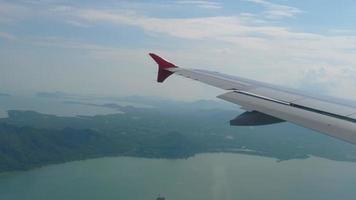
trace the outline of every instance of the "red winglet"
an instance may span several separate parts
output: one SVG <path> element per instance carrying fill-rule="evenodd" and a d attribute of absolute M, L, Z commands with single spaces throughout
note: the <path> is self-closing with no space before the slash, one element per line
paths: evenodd
<path fill-rule="evenodd" d="M 158 71 L 157 82 L 162 82 L 172 74 L 174 73 L 165 69 L 169 68 L 177 68 L 177 66 L 167 61 L 160 57 L 155 54 L 151 53 L 148 54 L 152 57 L 152 58 L 158 65 Z"/>

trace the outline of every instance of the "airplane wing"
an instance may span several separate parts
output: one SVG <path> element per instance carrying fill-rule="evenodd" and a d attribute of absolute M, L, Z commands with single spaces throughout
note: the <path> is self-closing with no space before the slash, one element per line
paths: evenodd
<path fill-rule="evenodd" d="M 243 126 L 264 125 L 288 121 L 304 127 L 312 129 L 328 135 L 351 143 L 356 144 L 356 103 L 354 102 L 329 97 L 319 96 L 270 84 L 234 76 L 203 70 L 181 68 L 171 63 L 152 53 L 148 54 L 153 58 L 158 65 L 158 72 L 157 81 L 162 82 L 168 77 L 173 74 L 179 75 L 188 78 L 225 90 L 226 92 L 218 96 L 218 98 L 240 105 L 242 109 L 247 111 L 229 122 L 232 125 Z"/>

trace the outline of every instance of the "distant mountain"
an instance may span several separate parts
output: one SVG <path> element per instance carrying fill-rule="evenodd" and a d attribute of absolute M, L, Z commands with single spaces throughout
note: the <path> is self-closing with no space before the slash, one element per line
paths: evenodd
<path fill-rule="evenodd" d="M 55 92 L 40 92 L 36 93 L 37 98 L 38 97 L 45 98 L 60 98 L 67 97 L 68 95 L 68 94 L 61 92 L 57 91 Z"/>
<path fill-rule="evenodd" d="M 114 104 L 122 105 L 123 103 L 127 103 L 145 106 L 154 107 L 158 109 L 175 111 L 186 110 L 201 110 L 214 109 L 235 110 L 239 110 L 239 106 L 233 104 L 218 100 L 208 100 L 186 101 L 180 101 L 161 97 L 151 96 L 142 96 L 138 95 L 119 97 L 106 97 L 91 95 L 84 95 L 70 94 L 62 92 L 56 91 L 58 92 L 40 92 L 35 95 L 41 98 L 45 98 L 66 99 L 65 103 L 75 103 L 92 104 L 92 106 L 101 106 L 99 105 L 94 105 L 93 102 L 104 101 Z"/>
<path fill-rule="evenodd" d="M 229 103 L 223 101 L 215 100 L 208 100 L 186 101 L 182 101 L 172 100 L 167 98 L 147 96 L 143 96 L 133 95 L 135 96 L 131 96 L 123 97 L 116 100 L 118 100 L 136 103 L 148 105 L 155 107 L 158 109 L 173 110 L 180 110 L 182 109 L 187 110 L 195 109 L 193 110 L 210 109 L 215 109 L 234 110 L 238 110 L 239 106 Z"/>
<path fill-rule="evenodd" d="M 68 98 L 64 103 L 71 104 L 79 104 L 88 106 L 103 107 L 114 109 L 121 111 L 124 109 L 128 109 L 128 107 L 143 108 L 154 108 L 166 112 L 184 112 L 191 111 L 212 110 L 216 109 L 221 110 L 233 110 L 238 113 L 243 112 L 238 108 L 240 106 L 229 103 L 222 101 L 208 100 L 186 101 L 181 101 L 164 98 L 159 97 L 145 96 L 140 96 L 134 95 L 136 96 L 116 97 L 89 97 L 72 99 Z"/>

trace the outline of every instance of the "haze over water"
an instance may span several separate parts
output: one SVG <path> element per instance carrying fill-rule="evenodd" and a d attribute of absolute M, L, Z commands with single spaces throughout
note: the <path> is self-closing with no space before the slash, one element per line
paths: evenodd
<path fill-rule="evenodd" d="M 60 116 L 73 116 L 82 115 L 86 116 L 103 115 L 108 114 L 119 113 L 118 110 L 97 106 L 93 106 L 75 103 L 77 102 L 96 103 L 101 104 L 110 102 L 108 101 L 101 101 L 91 99 L 75 98 L 43 98 L 32 95 L 23 96 L 19 95 L 14 95 L 6 97 L 0 97 L 0 118 L 7 117 L 7 110 L 29 110 L 39 112 L 44 114 L 48 114 Z M 125 105 L 124 102 L 120 102 L 120 104 Z"/>
<path fill-rule="evenodd" d="M 304 160 L 294 160 L 278 162 L 274 159 L 236 154 L 224 153 L 215 153 L 211 154 L 201 154 L 188 159 L 169 160 L 163 159 L 152 159 L 123 157 L 103 158 L 72 162 L 44 167 L 24 172 L 7 173 L 0 175 L 0 200 L 24 200 L 28 199 L 45 200 L 49 199 L 56 200 L 73 200 L 84 199 L 88 200 L 101 199 L 109 200 L 126 199 L 139 199 L 146 200 L 155 199 L 160 193 L 169 200 L 226 200 L 269 199 L 273 200 L 284 199 L 296 200 L 303 199 L 321 199 L 325 200 L 344 199 L 352 199 L 356 194 L 356 163 L 338 162 L 314 157 Z"/>

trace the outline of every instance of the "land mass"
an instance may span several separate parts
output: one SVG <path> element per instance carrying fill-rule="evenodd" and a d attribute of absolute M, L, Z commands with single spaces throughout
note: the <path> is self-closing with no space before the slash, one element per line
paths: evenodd
<path fill-rule="evenodd" d="M 93 106 L 100 106 L 114 108 L 124 113 L 106 115 L 67 117 L 61 117 L 29 111 L 9 110 L 7 118 L 0 119 L 0 172 L 15 170 L 24 170 L 53 163 L 58 163 L 76 160 L 107 156 L 135 156 L 153 158 L 166 158 L 170 159 L 187 158 L 198 153 L 209 152 L 233 152 L 277 158 L 279 161 L 291 159 L 302 159 L 307 158 L 311 155 L 339 161 L 356 161 L 356 146 L 332 138 L 288 123 L 278 125 L 259 127 L 230 127 L 227 122 L 238 114 L 238 111 L 221 109 L 182 109 L 138 108 L 130 106 L 121 106 L 117 104 L 105 104 L 101 105 L 91 104 Z"/>

